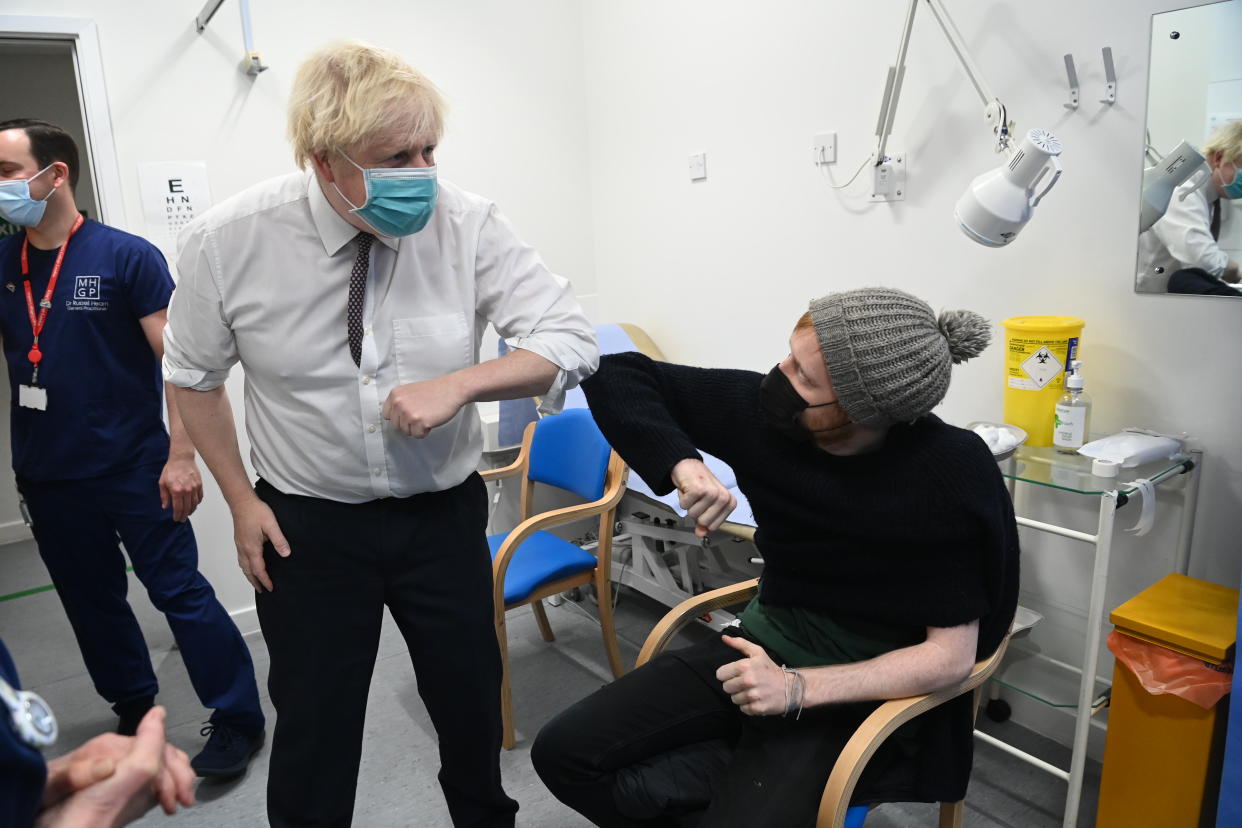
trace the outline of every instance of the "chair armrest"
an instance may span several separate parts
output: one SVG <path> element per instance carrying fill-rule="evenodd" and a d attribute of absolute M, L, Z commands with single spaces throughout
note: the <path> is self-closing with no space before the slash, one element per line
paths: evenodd
<path fill-rule="evenodd" d="M 713 590 L 688 598 L 669 611 L 653 629 L 647 638 L 636 661 L 636 667 L 640 667 L 657 654 L 662 651 L 672 637 L 693 619 L 711 611 L 750 600 L 757 593 L 759 578 Z"/>
<path fill-rule="evenodd" d="M 729 521 L 725 521 L 720 527 L 718 531 L 729 534 L 741 539 L 753 542 L 755 538 L 756 527 Z"/>
<path fill-rule="evenodd" d="M 488 482 L 517 475 L 524 471 L 527 463 L 530 444 L 535 423 L 527 425 L 518 455 L 513 463 L 503 467 L 481 471 L 480 475 L 484 482 Z"/>
<path fill-rule="evenodd" d="M 838 757 L 830 775 L 821 799 L 816 826 L 843 826 L 855 786 L 867 763 L 886 738 L 902 725 L 924 712 L 975 689 L 989 679 L 999 665 L 1010 640 L 1007 635 L 993 654 L 977 662 L 969 675 L 957 684 L 926 694 L 888 701 L 882 704 L 859 726 Z"/>
<path fill-rule="evenodd" d="M 488 482 L 517 475 L 522 472 L 526 460 L 522 455 L 515 462 L 507 466 L 494 469 L 490 469 L 479 472 L 480 476 L 484 482 Z"/>

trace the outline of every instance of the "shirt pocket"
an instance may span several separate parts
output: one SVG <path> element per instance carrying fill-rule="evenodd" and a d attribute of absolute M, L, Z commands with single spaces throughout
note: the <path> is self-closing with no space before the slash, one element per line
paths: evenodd
<path fill-rule="evenodd" d="M 393 338 L 399 384 L 404 384 L 438 378 L 472 365 L 469 333 L 463 313 L 446 314 L 393 320 Z"/>

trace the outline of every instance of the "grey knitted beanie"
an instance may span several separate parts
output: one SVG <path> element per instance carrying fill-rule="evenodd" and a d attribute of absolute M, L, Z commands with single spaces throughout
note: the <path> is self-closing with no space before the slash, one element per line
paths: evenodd
<path fill-rule="evenodd" d="M 988 346 L 991 336 L 990 324 L 979 314 L 969 311 L 945 311 L 938 318 L 926 302 L 902 291 L 888 288 L 865 288 L 827 295 L 810 303 L 809 313 L 841 407 L 855 423 L 877 429 L 901 422 L 910 422 L 931 411 L 946 395 L 952 366 L 978 355 Z"/>

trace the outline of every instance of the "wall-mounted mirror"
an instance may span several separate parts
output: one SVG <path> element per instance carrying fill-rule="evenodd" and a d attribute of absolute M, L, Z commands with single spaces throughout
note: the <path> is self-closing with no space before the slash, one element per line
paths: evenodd
<path fill-rule="evenodd" d="M 1242 155 L 1242 0 L 1230 0 L 1152 15 L 1143 185 L 1135 290 L 1141 293 L 1184 294 L 1242 297 L 1239 267 L 1242 256 Z"/>

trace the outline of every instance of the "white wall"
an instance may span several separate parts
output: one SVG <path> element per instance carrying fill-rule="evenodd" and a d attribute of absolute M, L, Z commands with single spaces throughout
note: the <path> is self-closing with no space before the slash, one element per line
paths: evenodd
<path fill-rule="evenodd" d="M 996 321 L 1022 314 L 1067 314 L 1086 319 L 1082 351 L 1095 408 L 1093 429 L 1106 433 L 1130 425 L 1193 432 L 1207 449 L 1190 574 L 1236 587 L 1242 559 L 1236 528 L 1242 481 L 1242 447 L 1236 437 L 1242 395 L 1232 357 L 1242 349 L 1242 302 L 1135 295 L 1133 285 L 1150 14 L 1172 5 L 1158 0 L 948 3 L 980 69 L 1022 129 L 1047 126 L 1063 140 L 1065 175 L 1019 238 L 1007 249 L 989 250 L 969 242 L 954 226 L 953 205 L 970 179 L 997 163 L 976 96 L 926 7 L 916 21 L 902 100 L 889 150 L 908 153 L 907 200 L 894 204 L 870 204 L 865 183 L 837 193 L 808 162 L 812 134 L 831 129 L 839 133 L 835 181 L 844 182 L 870 150 L 886 70 L 895 55 L 906 4 L 897 0 L 868 3 L 718 0 L 646 0 L 624 3 L 589 0 L 584 16 L 596 270 L 606 316 L 642 325 L 675 361 L 766 370 L 786 353 L 784 341 L 808 299 L 835 290 L 878 283 L 908 289 L 938 308 L 971 308 Z M 1047 652 L 1080 663 L 1091 556 L 1083 546 L 1023 532 L 1023 602 L 1049 615 L 1035 639 Z M 1107 606 L 1114 606 L 1171 570 L 1178 497 L 1162 494 L 1158 531 L 1141 540 L 1126 536 L 1115 547 Z M 1002 419 L 1003 349 L 999 327 L 996 345 L 957 370 L 941 415 L 951 422 Z M 1019 510 L 1094 531 L 1095 518 L 1088 499 L 1018 491 Z M 1117 103 L 1105 106 L 1101 46 L 1112 46 L 1118 77 Z M 1062 55 L 1073 52 L 1080 74 L 1082 106 L 1071 113 Z M 687 154 L 707 151 L 707 181 L 688 181 Z M 1121 510 L 1118 527 L 1132 525 L 1138 508 Z"/>
<path fill-rule="evenodd" d="M 202 36 L 195 33 L 194 18 L 202 3 L 152 3 L 139 0 L 4 0 L 0 14 L 92 18 L 97 24 L 124 191 L 126 217 L 112 223 L 142 234 L 144 222 L 137 189 L 137 165 L 148 161 L 205 160 L 213 196 L 218 201 L 257 181 L 290 171 L 294 164 L 284 136 L 285 101 L 296 67 L 311 50 L 338 37 L 357 37 L 397 50 L 441 87 L 451 104 L 447 131 L 437 154 L 443 176 L 495 200 L 554 270 L 573 280 L 576 291 L 590 299 L 595 290 L 586 161 L 586 125 L 579 10 L 573 0 L 537 0 L 516 4 L 493 0 L 331 3 L 272 0 L 250 3 L 255 44 L 270 69 L 252 80 L 237 69 L 244 50 L 237 3 L 225 3 Z M 254 596 L 236 568 L 229 515 L 213 483 L 195 519 L 204 570 L 230 612 L 247 613 Z M 228 386 L 241 422 L 241 376 L 237 371 Z"/>

